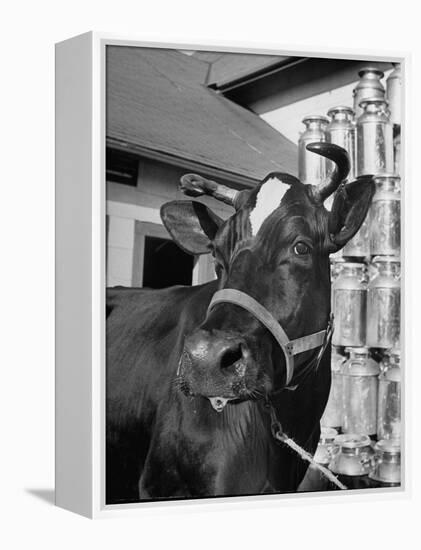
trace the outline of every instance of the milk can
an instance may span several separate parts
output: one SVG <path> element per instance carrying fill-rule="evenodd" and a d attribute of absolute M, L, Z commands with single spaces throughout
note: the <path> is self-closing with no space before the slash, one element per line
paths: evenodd
<path fill-rule="evenodd" d="M 341 367 L 346 358 L 341 354 L 336 346 L 332 346 L 331 359 L 331 386 L 328 401 L 321 420 L 321 425 L 322 427 L 339 429 L 342 425 L 342 384 Z"/>
<path fill-rule="evenodd" d="M 327 171 L 327 159 L 317 154 L 307 150 L 306 147 L 309 143 L 316 142 L 326 142 L 326 130 L 329 119 L 323 116 L 315 115 L 305 117 L 302 121 L 307 129 L 299 136 L 298 147 L 299 178 L 302 183 L 317 185 L 326 180 Z"/>
<path fill-rule="evenodd" d="M 327 114 L 331 119 L 331 120 L 327 127 L 326 133 L 327 141 L 343 148 L 349 153 L 351 167 L 348 177 L 349 182 L 355 180 L 355 171 L 354 171 L 356 156 L 356 130 L 353 117 L 354 117 L 354 112 L 352 108 L 345 106 L 338 106 L 329 110 Z M 333 171 L 334 167 L 333 163 L 328 163 L 328 168 L 329 174 Z"/>
<path fill-rule="evenodd" d="M 394 69 L 387 79 L 386 84 L 386 97 L 389 103 L 389 108 L 391 112 L 391 121 L 393 124 L 400 125 L 401 123 L 401 99 L 402 77 L 400 65 L 399 63 L 393 63 Z"/>
<path fill-rule="evenodd" d="M 354 112 L 357 119 L 362 113 L 362 109 L 360 105 L 361 101 L 367 98 L 378 98 L 383 99 L 385 96 L 385 90 L 380 80 L 384 77 L 384 73 L 379 69 L 371 67 L 365 67 L 360 70 L 358 74 L 360 79 L 353 91 L 354 105 Z"/>
<path fill-rule="evenodd" d="M 399 256 L 400 252 L 400 177 L 392 174 L 384 174 L 375 178 L 375 182 L 376 190 L 372 200 L 369 217 L 370 251 L 371 255 L 386 255 Z"/>
<path fill-rule="evenodd" d="M 367 291 L 366 268 L 365 264 L 353 262 L 344 262 L 343 266 L 337 278 L 332 286 L 333 294 L 334 329 L 332 341 L 333 345 L 338 346 L 360 346 L 365 345 L 366 333 L 366 309 Z"/>
<path fill-rule="evenodd" d="M 358 231 L 347 243 L 342 250 L 344 257 L 362 258 L 366 258 L 370 256 L 369 237 L 369 215 L 367 214 Z"/>
<path fill-rule="evenodd" d="M 320 464 L 327 467 L 332 459 L 337 447 L 334 442 L 338 433 L 335 429 L 322 427 L 321 429 L 319 442 L 315 453 L 313 457 L 316 463 Z M 305 476 L 299 487 L 299 491 L 320 491 L 330 489 L 330 483 L 327 479 L 314 465 L 310 464 Z"/>
<path fill-rule="evenodd" d="M 330 270 L 331 284 L 333 284 L 336 280 L 346 260 L 342 256 L 336 255 L 330 255 Z M 331 308 L 333 311 L 333 304 L 334 306 L 333 300 L 334 294 L 332 288 L 331 293 Z"/>
<path fill-rule="evenodd" d="M 366 175 L 375 175 L 393 172 L 393 128 L 390 122 L 387 110 L 387 101 L 379 98 L 367 98 L 360 103 L 364 111 L 357 120 L 357 176 Z"/>
<path fill-rule="evenodd" d="M 384 350 L 379 350 L 381 354 L 381 358 L 379 364 L 380 369 L 382 374 L 390 365 L 390 361 L 391 351 L 393 350 L 382 349 Z"/>
<path fill-rule="evenodd" d="M 372 458 L 374 454 L 371 444 L 370 438 L 364 434 L 341 434 L 335 438 L 334 443 L 338 448 L 333 457 L 329 465 L 329 469 L 349 488 L 361 488 L 370 486 L 370 482 L 368 478 L 372 464 Z"/>
<path fill-rule="evenodd" d="M 401 383 L 400 352 L 397 350 L 392 350 L 388 359 L 386 366 L 383 368 L 379 377 L 378 404 L 378 419 L 377 423 L 379 439 L 393 439 L 400 438 L 401 432 Z"/>
<path fill-rule="evenodd" d="M 378 376 L 380 372 L 379 366 L 374 360 L 370 358 L 368 349 L 365 347 L 351 348 L 345 348 L 349 353 L 349 359 L 341 365 L 342 383 L 343 408 L 342 421 L 342 429 L 343 433 L 360 433 L 372 436 L 376 435 L 377 429 Z"/>
<path fill-rule="evenodd" d="M 400 261 L 398 258 L 389 256 L 377 256 L 373 259 L 372 266 L 373 274 L 368 286 L 367 301 L 367 345 L 370 347 L 383 348 L 399 348 L 400 340 Z"/>
<path fill-rule="evenodd" d="M 343 266 L 346 261 L 344 258 L 335 256 L 330 258 L 330 266 L 331 282 L 333 283 L 337 278 Z"/>
<path fill-rule="evenodd" d="M 381 440 L 376 443 L 374 448 L 375 454 L 372 460 L 372 469 L 369 475 L 370 480 L 374 481 L 373 486 L 388 487 L 399 486 L 401 481 L 401 460 L 400 439 L 390 439 L 388 440 Z"/>
<path fill-rule="evenodd" d="M 335 443 L 335 439 L 338 435 L 337 429 L 322 427 L 321 429 L 319 443 L 314 456 L 314 460 L 319 464 L 328 465 L 332 459 L 334 451 L 337 446 Z"/>
<path fill-rule="evenodd" d="M 395 137 L 393 142 L 394 150 L 394 173 L 396 174 L 400 174 L 401 151 L 401 137 L 400 132 L 398 132 Z"/>

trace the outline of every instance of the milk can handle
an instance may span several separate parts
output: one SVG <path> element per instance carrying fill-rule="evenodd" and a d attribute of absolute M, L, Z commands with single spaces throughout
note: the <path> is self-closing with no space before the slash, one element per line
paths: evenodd
<path fill-rule="evenodd" d="M 373 456 L 369 451 L 365 451 L 361 453 L 361 457 L 360 462 L 362 465 L 368 465 L 366 464 L 372 465 L 373 463 Z"/>
<path fill-rule="evenodd" d="M 376 454 L 371 457 L 371 466 L 373 469 L 382 462 L 382 459 Z"/>
<path fill-rule="evenodd" d="M 332 458 L 332 459 L 338 455 L 340 451 L 340 447 L 337 445 L 332 445 L 332 449 L 330 450 L 330 454 Z"/>
<path fill-rule="evenodd" d="M 331 460 L 338 454 L 339 450 L 339 446 L 331 444 L 333 445 L 327 445 L 327 451 L 329 456 Z"/>

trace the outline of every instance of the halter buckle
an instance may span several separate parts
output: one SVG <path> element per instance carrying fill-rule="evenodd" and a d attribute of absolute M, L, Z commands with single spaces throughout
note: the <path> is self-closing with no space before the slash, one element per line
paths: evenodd
<path fill-rule="evenodd" d="M 288 356 L 293 357 L 294 353 L 294 347 L 292 342 L 288 342 L 285 346 L 285 352 L 286 352 Z"/>

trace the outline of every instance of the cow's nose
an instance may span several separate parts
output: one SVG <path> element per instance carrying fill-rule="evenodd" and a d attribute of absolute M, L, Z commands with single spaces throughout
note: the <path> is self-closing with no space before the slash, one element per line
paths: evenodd
<path fill-rule="evenodd" d="M 241 342 L 231 342 L 221 350 L 218 359 L 220 369 L 228 369 L 231 367 L 241 359 L 243 359 L 243 346 Z"/>
<path fill-rule="evenodd" d="M 249 355 L 249 351 L 246 343 L 242 337 L 226 337 L 219 335 L 215 335 L 201 329 L 187 339 L 186 338 L 185 349 L 196 366 L 202 367 L 207 369 L 212 368 L 217 368 L 227 372 L 231 371 L 240 360 L 246 362 Z"/>

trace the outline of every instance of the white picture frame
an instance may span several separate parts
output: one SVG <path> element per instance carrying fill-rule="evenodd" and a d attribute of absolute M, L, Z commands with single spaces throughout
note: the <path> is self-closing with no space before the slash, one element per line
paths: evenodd
<path fill-rule="evenodd" d="M 234 52 L 322 57 L 396 61 L 402 64 L 405 83 L 408 90 L 409 55 L 402 53 L 395 56 L 345 51 L 303 51 L 293 48 L 282 49 L 275 47 L 250 48 L 223 44 L 175 44 L 153 43 L 106 34 L 90 32 L 56 44 L 56 505 L 91 518 L 107 517 L 129 511 L 136 514 L 161 507 L 218 506 L 239 507 L 253 499 L 256 506 L 273 506 L 299 504 L 302 497 L 318 503 L 331 499 L 338 503 L 343 500 L 374 501 L 384 494 L 389 498 L 399 498 L 409 493 L 408 446 L 405 421 L 409 414 L 405 391 L 410 375 L 405 367 L 403 382 L 403 445 L 406 450 L 402 467 L 402 486 L 396 489 L 376 489 L 369 492 L 355 491 L 351 494 L 331 493 L 268 495 L 175 502 L 158 502 L 112 505 L 105 505 L 105 218 L 105 50 L 108 45 L 230 51 Z M 407 183 L 407 148 L 405 143 L 407 115 L 403 108 L 402 177 Z M 405 297 L 405 253 L 402 257 L 403 274 L 402 288 Z M 403 326 L 402 356 L 405 362 L 405 331 Z M 405 221 L 405 186 L 402 193 L 403 217 Z"/>

